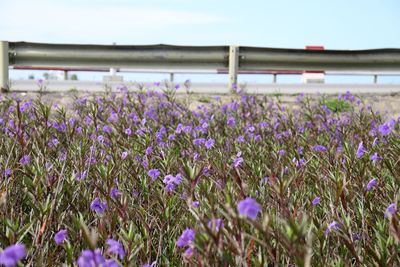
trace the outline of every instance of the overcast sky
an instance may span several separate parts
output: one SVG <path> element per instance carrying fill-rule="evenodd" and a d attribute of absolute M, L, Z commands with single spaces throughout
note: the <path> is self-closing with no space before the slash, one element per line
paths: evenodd
<path fill-rule="evenodd" d="M 323 45 L 328 49 L 358 49 L 400 47 L 400 0 L 246 0 L 148 0 L 144 1 L 126 0 L 0 0 L 1 19 L 0 26 L 0 40 L 56 43 L 121 44 L 155 44 L 198 45 L 226 45 L 230 44 L 288 48 L 302 48 L 307 45 Z"/>

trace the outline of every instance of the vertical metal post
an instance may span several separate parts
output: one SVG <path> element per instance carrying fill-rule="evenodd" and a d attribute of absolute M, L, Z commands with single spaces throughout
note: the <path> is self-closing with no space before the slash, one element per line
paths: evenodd
<path fill-rule="evenodd" d="M 68 80 L 68 71 L 66 70 L 64 70 L 64 75 L 63 79 L 66 80 Z"/>
<path fill-rule="evenodd" d="M 8 54 L 9 46 L 7 41 L 0 41 L 0 89 L 3 90 L 8 91 L 9 89 L 9 56 Z"/>
<path fill-rule="evenodd" d="M 273 75 L 273 83 L 276 84 L 277 82 L 277 75 L 275 72 Z"/>
<path fill-rule="evenodd" d="M 116 68 L 111 67 L 109 71 L 111 77 L 112 76 L 116 76 L 116 72 L 117 72 Z M 112 45 L 115 46 L 116 44 L 116 42 L 113 42 Z"/>
<path fill-rule="evenodd" d="M 230 46 L 229 57 L 229 78 L 228 89 L 231 90 L 236 86 L 237 86 L 237 80 L 239 65 L 239 46 L 233 45 Z"/>
<path fill-rule="evenodd" d="M 170 73 L 170 82 L 173 83 L 174 81 L 174 73 Z"/>
<path fill-rule="evenodd" d="M 378 82 L 378 76 L 376 73 L 374 76 L 374 84 L 377 84 Z"/>

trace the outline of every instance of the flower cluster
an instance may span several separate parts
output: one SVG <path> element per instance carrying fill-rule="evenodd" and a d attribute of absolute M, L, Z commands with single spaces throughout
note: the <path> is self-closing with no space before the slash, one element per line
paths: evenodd
<path fill-rule="evenodd" d="M 172 192 L 178 184 L 179 185 L 182 181 L 182 175 L 178 173 L 176 176 L 170 175 L 165 176 L 164 180 L 163 178 L 163 182 L 165 185 L 165 190 L 169 192 Z"/>

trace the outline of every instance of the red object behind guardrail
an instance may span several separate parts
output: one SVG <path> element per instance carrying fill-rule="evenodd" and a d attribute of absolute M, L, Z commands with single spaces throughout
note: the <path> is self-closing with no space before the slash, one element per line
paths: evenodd
<path fill-rule="evenodd" d="M 324 46 L 320 46 L 308 45 L 310 46 L 306 46 L 305 49 L 308 50 L 318 50 L 316 51 L 324 50 Z M 309 71 L 304 71 L 304 73 L 325 73 L 324 71 L 314 70 L 307 70 Z"/>

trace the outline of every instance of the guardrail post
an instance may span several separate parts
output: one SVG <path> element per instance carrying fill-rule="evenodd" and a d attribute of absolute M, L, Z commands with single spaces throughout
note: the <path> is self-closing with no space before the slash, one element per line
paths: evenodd
<path fill-rule="evenodd" d="M 110 76 L 116 76 L 116 71 L 117 73 L 116 68 L 110 68 L 109 72 Z"/>
<path fill-rule="evenodd" d="M 274 84 L 277 83 L 277 75 L 275 72 L 273 75 L 273 82 Z"/>
<path fill-rule="evenodd" d="M 376 73 L 374 76 L 374 84 L 377 84 L 378 82 L 378 76 Z"/>
<path fill-rule="evenodd" d="M 9 89 L 9 67 L 8 42 L 6 41 L 0 41 L 0 89 L 3 90 L 8 91 Z"/>
<path fill-rule="evenodd" d="M 170 82 L 173 83 L 174 81 L 174 73 L 170 73 Z"/>
<path fill-rule="evenodd" d="M 229 78 L 228 89 L 231 90 L 236 86 L 237 86 L 237 80 L 239 65 L 239 46 L 233 45 L 230 46 L 229 57 Z"/>

